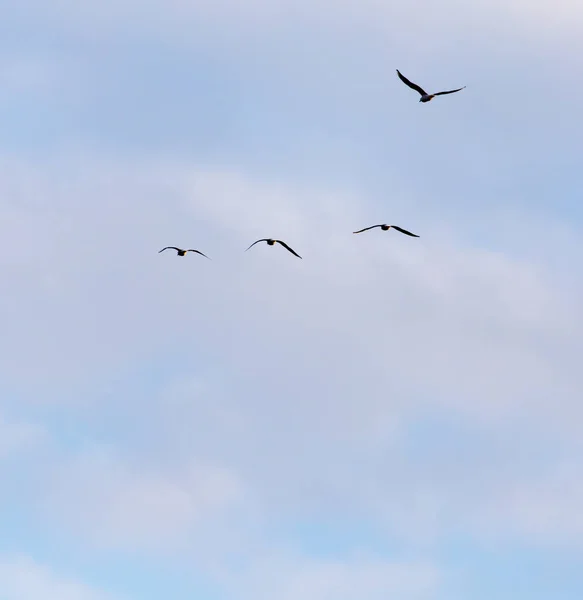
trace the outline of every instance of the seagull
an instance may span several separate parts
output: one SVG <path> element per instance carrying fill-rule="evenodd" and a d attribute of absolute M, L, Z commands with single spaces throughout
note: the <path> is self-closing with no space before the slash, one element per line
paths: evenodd
<path fill-rule="evenodd" d="M 406 85 L 420 93 L 421 97 L 419 101 L 424 103 L 432 100 L 436 96 L 454 93 L 460 91 L 467 86 L 453 90 L 448 91 L 444 91 L 433 94 L 429 94 L 419 86 L 413 83 L 400 73 L 398 69 L 397 70 L 398 76 Z"/>
<path fill-rule="evenodd" d="M 187 252 L 192 252 L 197 253 L 209 259 L 210 261 L 210 258 L 201 252 L 197 250 L 193 249 L 181 249 L 176 247 L 170 246 L 171 247 L 166 247 L 159 251 L 158 253 L 160 253 L 168 249 L 173 249 L 177 251 L 177 255 L 180 256 L 185 256 Z"/>
<path fill-rule="evenodd" d="M 386 231 L 392 228 L 406 235 L 414 237 L 421 237 L 397 226 L 384 224 L 379 224 L 362 229 L 358 231 L 352 232 L 355 234 L 363 232 L 374 228 L 379 227 L 384 231 Z"/>
<path fill-rule="evenodd" d="M 266 239 L 261 239 L 256 241 L 247 248 L 246 251 L 250 249 L 251 247 L 260 242 L 266 242 L 268 245 L 272 246 L 276 243 L 280 244 L 290 252 L 296 256 L 297 257 L 301 259 L 302 257 L 298 254 L 284 242 L 280 240 L 273 239 L 269 239 L 265 238 Z"/>

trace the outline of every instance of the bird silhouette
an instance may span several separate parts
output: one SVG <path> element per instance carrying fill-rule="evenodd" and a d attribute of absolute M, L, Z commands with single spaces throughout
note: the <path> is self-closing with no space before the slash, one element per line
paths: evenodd
<path fill-rule="evenodd" d="M 425 103 L 431 101 L 435 97 L 441 95 L 449 94 L 453 93 L 458 92 L 465 88 L 466 86 L 454 90 L 438 92 L 439 93 L 429 94 L 419 86 L 417 84 L 413 83 L 400 73 L 401 72 L 397 69 L 398 76 L 406 85 L 415 90 L 421 95 L 419 102 Z"/>
<path fill-rule="evenodd" d="M 210 260 L 210 258 L 201 252 L 197 250 L 193 249 L 181 249 L 176 247 L 170 246 L 162 249 L 157 253 L 160 253 L 168 249 L 173 249 L 177 251 L 177 255 L 180 256 L 185 256 L 187 252 L 190 252 L 197 253 L 205 257 Z"/>
<path fill-rule="evenodd" d="M 414 237 L 421 237 L 408 231 L 400 227 L 393 225 L 382 224 L 378 224 L 353 232 L 355 234 L 363 232 L 374 228 L 379 227 L 384 231 L 386 231 L 392 228 L 406 235 Z"/>
<path fill-rule="evenodd" d="M 284 242 L 280 240 L 272 239 L 268 238 L 264 238 L 256 241 L 247 248 L 246 251 L 256 244 L 260 242 L 265 242 L 272 247 L 275 243 L 279 243 L 281 245 L 297 257 L 301 259 L 302 257 L 298 254 L 290 247 Z"/>

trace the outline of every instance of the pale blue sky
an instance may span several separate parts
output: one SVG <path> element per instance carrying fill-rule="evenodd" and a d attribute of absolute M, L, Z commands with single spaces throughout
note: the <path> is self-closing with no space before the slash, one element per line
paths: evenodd
<path fill-rule="evenodd" d="M 389 3 L 372 0 L 186 1 L 103 0 L 98 2 L 7 0 L 0 26 L 0 270 L 4 286 L 0 343 L 0 600 L 186 600 L 467 600 L 578 600 L 583 593 L 583 448 L 580 441 L 583 335 L 581 170 L 582 8 L 575 0 Z M 467 89 L 424 105 L 396 76 L 396 68 L 431 92 L 467 85 Z M 255 238 L 282 237 L 305 258 L 299 261 L 279 247 L 242 252 Z M 352 236 L 353 230 L 384 221 L 400 225 L 422 236 L 415 240 L 391 231 Z M 199 248 L 214 260 L 157 253 L 166 244 Z"/>

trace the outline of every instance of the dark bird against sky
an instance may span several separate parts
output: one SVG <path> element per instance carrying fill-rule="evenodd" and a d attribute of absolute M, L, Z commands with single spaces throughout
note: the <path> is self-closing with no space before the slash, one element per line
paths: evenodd
<path fill-rule="evenodd" d="M 296 256 L 301 259 L 302 257 L 298 254 L 284 242 L 280 240 L 272 239 L 264 238 L 266 239 L 261 239 L 256 241 L 247 248 L 246 251 L 250 249 L 251 247 L 260 242 L 265 242 L 269 245 L 272 246 L 276 243 L 278 243 L 288 250 L 290 252 Z"/>
<path fill-rule="evenodd" d="M 392 228 L 406 235 L 414 237 L 421 237 L 397 226 L 393 225 L 382 224 L 378 224 L 373 226 L 367 227 L 363 229 L 353 232 L 355 234 L 363 232 L 374 228 L 379 227 L 384 231 L 386 231 Z"/>
<path fill-rule="evenodd" d="M 466 87 L 466 86 L 454 90 L 438 92 L 439 93 L 429 94 L 419 86 L 417 84 L 413 83 L 400 73 L 401 72 L 397 69 L 398 76 L 406 85 L 415 90 L 422 96 L 419 101 L 424 103 L 432 100 L 436 96 L 454 93 L 460 91 Z"/>
<path fill-rule="evenodd" d="M 210 258 L 201 252 L 197 250 L 193 249 L 181 249 L 176 247 L 170 246 L 171 247 L 166 247 L 159 251 L 158 253 L 160 253 L 168 249 L 173 249 L 177 251 L 177 255 L 180 256 L 185 256 L 187 252 L 190 252 L 197 253 L 209 259 L 210 261 Z"/>

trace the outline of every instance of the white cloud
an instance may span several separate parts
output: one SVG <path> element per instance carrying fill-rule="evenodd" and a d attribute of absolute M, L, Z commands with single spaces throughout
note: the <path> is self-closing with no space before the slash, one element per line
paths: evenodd
<path fill-rule="evenodd" d="M 390 596 L 397 596 L 405 600 L 417 600 L 435 598 L 440 582 L 440 572 L 430 564 L 410 564 L 379 560 L 375 557 L 365 556 L 356 556 L 344 561 L 303 560 L 284 554 L 257 561 L 241 580 L 235 580 L 239 591 L 237 597 L 261 600 L 265 599 L 294 600 L 301 598 L 308 600 L 351 600 L 364 596 L 373 600 L 380 600 Z"/>
<path fill-rule="evenodd" d="M 5 600 L 46 600 L 52 598 L 63 600 L 114 600 L 114 596 L 96 590 L 77 580 L 56 573 L 48 567 L 37 562 L 26 556 L 0 556 L 0 599 Z"/>
<path fill-rule="evenodd" d="M 197 463 L 178 473 L 165 471 L 155 472 L 141 464 L 130 466 L 118 457 L 100 449 L 79 456 L 71 463 L 65 463 L 53 473 L 48 499 L 51 512 L 77 530 L 81 530 L 100 546 L 136 549 L 155 549 L 162 554 L 168 548 L 175 548 L 187 541 L 210 520 L 222 516 L 241 500 L 242 492 L 241 484 L 229 470 L 216 466 Z"/>
<path fill-rule="evenodd" d="M 45 432 L 44 428 L 38 425 L 27 423 L 9 422 L 0 415 L 0 460 L 4 458 L 10 457 L 15 453 L 32 447 L 45 438 Z"/>
<path fill-rule="evenodd" d="M 81 31 L 87 36 L 95 37 L 99 31 L 127 34 L 127 22 L 133 23 L 132 35 L 160 37 L 177 43 L 198 44 L 203 37 L 206 43 L 218 43 L 226 47 L 252 36 L 272 39 L 295 26 L 316 28 L 322 33 L 329 31 L 343 33 L 347 27 L 369 35 L 379 33 L 391 36 L 391 40 L 407 41 L 413 52 L 449 47 L 456 41 L 476 42 L 476 33 L 496 33 L 498 43 L 502 35 L 506 42 L 529 40 L 541 42 L 567 35 L 575 39 L 582 14 L 580 2 L 573 0 L 526 2 L 522 0 L 511 2 L 478 0 L 470 4 L 456 0 L 448 0 L 439 4 L 426 0 L 408 4 L 370 0 L 316 0 L 312 2 L 253 0 L 244 4 L 234 0 L 198 1 L 181 0 L 141 2 L 134 0 L 105 0 L 99 3 L 80 4 L 71 0 L 56 0 L 39 6 L 37 12 L 52 23 L 64 25 L 77 34 Z"/>
<path fill-rule="evenodd" d="M 506 522 L 506 534 L 525 540 L 535 547 L 547 547 L 570 545 L 579 551 L 583 550 L 581 539 L 583 532 L 583 487 L 578 476 L 581 466 L 581 454 L 575 458 L 571 457 L 559 461 L 551 467 L 541 468 L 542 473 L 536 477 L 527 477 L 519 472 L 507 486 L 497 489 L 491 497 L 489 506 L 485 506 L 480 524 L 487 539 L 500 540 L 501 532 L 497 529 L 488 528 L 488 521 Z"/>
<path fill-rule="evenodd" d="M 51 63 L 41 61 L 35 58 L 21 56 L 16 58 L 9 58 L 5 56 L 0 56 L 0 84 L 13 94 L 16 92 L 30 92 L 39 89 L 45 89 L 52 86 L 56 79 L 55 65 Z"/>
<path fill-rule="evenodd" d="M 287 322 L 285 328 L 313 339 L 323 332 L 344 337 L 347 347 L 358 348 L 359 359 L 389 372 L 391 380 L 416 377 L 422 364 L 423 376 L 415 387 L 434 396 L 433 402 L 454 403 L 458 410 L 478 413 L 479 417 L 521 410 L 525 401 L 532 402 L 556 388 L 556 381 L 582 383 L 568 361 L 557 361 L 555 353 L 561 347 L 566 359 L 581 342 L 577 334 L 583 331 L 583 316 L 576 300 L 565 286 L 541 265 L 496 251 L 460 247 L 452 224 L 437 233 L 427 225 L 419 242 L 374 232 L 356 239 L 349 233 L 358 225 L 366 224 L 366 199 L 339 193 L 316 193 L 298 187 L 283 191 L 278 185 L 243 185 L 231 173 L 198 173 L 191 177 L 197 181 L 186 189 L 194 219 L 202 216 L 224 235 L 250 241 L 263 235 L 282 235 L 306 257 L 304 263 L 283 264 L 281 269 L 293 269 L 295 282 L 271 269 L 282 261 L 278 255 L 247 258 L 259 280 L 268 279 L 274 292 L 250 286 L 239 300 L 261 306 L 256 314 L 248 305 L 247 317 L 257 314 L 257 321 L 268 319 L 272 327 Z M 405 208 L 405 201 L 393 202 L 393 212 L 408 223 L 418 222 L 425 207 Z M 264 343 L 271 348 L 282 329 L 274 335 L 266 330 Z M 546 407 L 555 410 L 557 398 Z"/>

